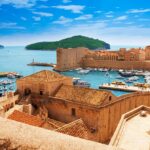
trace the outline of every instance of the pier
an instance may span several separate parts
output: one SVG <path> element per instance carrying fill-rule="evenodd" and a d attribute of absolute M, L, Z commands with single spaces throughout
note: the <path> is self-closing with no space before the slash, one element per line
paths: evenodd
<path fill-rule="evenodd" d="M 100 84 L 99 89 L 117 90 L 118 91 L 133 92 L 150 92 L 150 87 L 145 88 L 147 87 L 143 88 L 145 87 L 132 86 L 124 85 L 120 85 L 108 84 L 109 83 L 101 85 Z"/>
<path fill-rule="evenodd" d="M 26 65 L 31 66 L 38 66 L 51 67 L 55 67 L 55 64 L 51 63 L 45 63 L 37 62 L 33 62 Z"/>
<path fill-rule="evenodd" d="M 0 77 L 7 77 L 9 74 L 16 75 L 18 74 L 15 72 L 0 72 Z"/>

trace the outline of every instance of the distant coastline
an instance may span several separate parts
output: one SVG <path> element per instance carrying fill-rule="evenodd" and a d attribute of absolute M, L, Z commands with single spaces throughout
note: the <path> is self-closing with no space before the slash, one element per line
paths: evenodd
<path fill-rule="evenodd" d="M 0 45 L 0 49 L 3 49 L 5 47 L 2 45 Z"/>

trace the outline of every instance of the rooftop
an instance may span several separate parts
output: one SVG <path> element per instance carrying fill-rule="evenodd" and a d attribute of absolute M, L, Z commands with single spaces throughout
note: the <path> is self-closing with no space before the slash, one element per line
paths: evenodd
<path fill-rule="evenodd" d="M 12 114 L 8 116 L 8 119 L 14 120 L 20 122 L 34 126 L 36 126 L 41 127 L 44 123 L 44 121 L 37 117 L 32 115 L 30 115 L 26 113 L 16 110 L 12 113 Z"/>
<path fill-rule="evenodd" d="M 30 79 L 28 80 L 41 81 L 50 82 L 62 80 L 69 78 L 69 77 L 64 76 L 52 71 L 47 70 L 43 70 L 41 71 L 36 73 L 25 77 L 18 80 L 20 80 L 20 81 L 28 79 L 26 80 Z"/>
<path fill-rule="evenodd" d="M 66 134 L 73 136 L 82 138 L 87 139 L 88 139 L 88 133 L 89 131 L 87 127 L 82 120 L 83 119 L 79 119 L 77 120 L 76 120 L 59 128 L 56 130 L 55 131 Z"/>
<path fill-rule="evenodd" d="M 140 106 L 140 107 L 133 110 L 129 112 L 122 116 L 122 118 L 119 123 L 114 135 L 111 141 L 111 145 L 116 146 L 120 148 L 122 148 L 126 150 L 149 150 L 150 148 L 150 108 L 144 106 Z M 141 112 L 143 111 L 146 112 L 146 116 L 141 116 Z"/>
<path fill-rule="evenodd" d="M 102 104 L 107 98 L 109 96 L 111 92 L 106 91 L 102 90 L 98 90 L 87 88 L 80 87 L 68 85 L 62 85 L 61 87 L 54 96 L 54 97 L 69 101 L 82 103 L 92 105 L 98 106 Z"/>

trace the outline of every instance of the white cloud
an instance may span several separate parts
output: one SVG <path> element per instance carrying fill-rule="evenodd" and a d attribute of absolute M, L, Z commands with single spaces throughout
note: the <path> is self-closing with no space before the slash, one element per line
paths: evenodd
<path fill-rule="evenodd" d="M 18 26 L 17 23 L 11 22 L 7 22 L 9 23 L 2 22 L 4 23 L 0 23 L 0 29 L 24 29 L 22 30 L 26 29 L 26 28 L 22 26 Z"/>
<path fill-rule="evenodd" d="M 45 5 L 41 5 L 37 8 L 49 8 L 49 6 Z"/>
<path fill-rule="evenodd" d="M 112 18 L 114 16 L 112 15 L 106 15 L 107 18 Z"/>
<path fill-rule="evenodd" d="M 41 19 L 41 17 L 39 17 L 33 16 L 32 18 L 36 21 L 40 21 Z"/>
<path fill-rule="evenodd" d="M 124 45 L 131 46 L 135 45 L 140 46 L 144 46 L 149 45 L 150 37 L 150 28 L 146 28 L 138 26 L 134 26 L 118 27 L 110 27 L 105 23 L 102 21 L 98 21 L 94 22 L 85 24 L 85 23 L 78 25 L 72 25 L 63 29 L 61 28 L 51 28 L 48 30 L 34 34 L 24 34 L 4 36 L 0 36 L 1 42 L 2 44 L 7 45 L 25 45 L 36 42 L 43 41 L 53 41 L 76 35 L 83 35 L 103 40 L 113 45 Z"/>
<path fill-rule="evenodd" d="M 128 16 L 124 15 L 125 16 L 120 16 L 114 19 L 116 21 L 120 21 L 127 20 Z"/>
<path fill-rule="evenodd" d="M 93 18 L 93 15 L 89 14 L 85 15 L 82 15 L 74 19 L 77 20 L 87 20 Z"/>
<path fill-rule="evenodd" d="M 67 18 L 63 16 L 62 16 L 58 18 L 60 19 L 59 20 L 52 22 L 55 24 L 66 24 L 72 22 L 73 20 L 69 18 Z"/>
<path fill-rule="evenodd" d="M 108 15 L 113 14 L 115 12 L 111 11 L 109 11 L 104 14 Z"/>
<path fill-rule="evenodd" d="M 63 0 L 63 3 L 69 3 L 73 1 L 70 0 Z"/>
<path fill-rule="evenodd" d="M 95 13 L 99 14 L 103 11 L 95 11 Z"/>
<path fill-rule="evenodd" d="M 57 6 L 51 6 L 54 8 L 66 10 L 72 11 L 74 13 L 82 13 L 82 11 L 85 7 L 86 6 L 78 5 L 59 5 Z"/>
<path fill-rule="evenodd" d="M 21 20 L 26 21 L 27 19 L 28 18 L 22 17 L 21 16 Z"/>
<path fill-rule="evenodd" d="M 37 1 L 45 2 L 49 0 L 0 0 L 0 6 L 3 5 L 11 5 L 16 8 L 29 8 L 35 5 Z"/>
<path fill-rule="evenodd" d="M 150 12 L 150 9 L 132 9 L 128 11 L 126 12 L 128 13 L 141 13 Z"/>
<path fill-rule="evenodd" d="M 54 15 L 52 13 L 42 12 L 38 12 L 34 11 L 31 13 L 44 17 L 50 17 Z"/>

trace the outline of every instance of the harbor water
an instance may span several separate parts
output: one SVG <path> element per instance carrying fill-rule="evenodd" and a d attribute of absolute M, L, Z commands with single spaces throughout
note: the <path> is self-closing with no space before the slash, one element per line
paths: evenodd
<path fill-rule="evenodd" d="M 25 48 L 20 46 L 21 47 L 16 46 L 18 47 L 5 47 L 4 49 L 0 49 L 0 72 L 16 72 L 24 76 L 26 76 L 34 73 L 41 70 L 52 70 L 52 67 L 34 66 L 26 66 L 34 60 L 36 62 L 52 63 L 56 63 L 56 51 L 43 51 L 25 50 Z M 98 89 L 99 85 L 103 84 L 104 83 L 109 83 L 115 80 L 119 80 L 115 78 L 119 75 L 117 71 L 111 71 L 109 72 L 109 76 L 106 75 L 106 72 L 95 71 L 91 71 L 87 74 L 82 75 L 77 72 L 76 70 L 72 70 L 72 71 L 63 72 L 60 74 L 63 74 L 67 76 L 75 77 L 79 77 L 81 79 L 90 83 L 92 88 Z M 117 96 L 119 96 L 127 93 L 128 92 L 116 91 L 111 91 Z M 144 78 L 141 76 L 137 82 L 144 82 Z M 0 78 L 0 80 L 7 79 L 5 78 Z M 120 79 L 120 81 L 123 81 L 123 79 Z M 15 83 L 14 86 L 15 88 Z"/>

